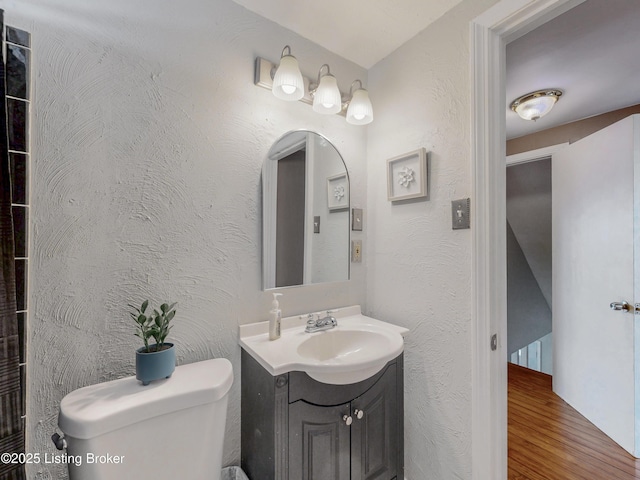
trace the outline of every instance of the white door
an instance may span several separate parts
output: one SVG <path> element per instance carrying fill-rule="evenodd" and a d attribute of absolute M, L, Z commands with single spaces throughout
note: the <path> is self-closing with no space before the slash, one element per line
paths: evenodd
<path fill-rule="evenodd" d="M 634 265 L 634 236 L 638 245 L 638 221 L 639 203 L 634 188 L 639 174 L 640 116 L 632 116 L 620 121 L 565 148 L 552 157 L 553 230 L 553 330 L 554 340 L 553 389 L 561 397 L 631 454 L 638 456 L 640 443 L 638 439 L 638 410 L 635 399 L 640 374 L 635 367 L 638 363 L 634 339 L 640 332 L 636 324 L 640 317 L 633 314 L 634 296 L 634 270 L 640 272 Z M 610 309 L 611 302 L 629 302 L 631 311 Z M 636 295 L 634 300 L 640 303 L 640 296 Z"/>

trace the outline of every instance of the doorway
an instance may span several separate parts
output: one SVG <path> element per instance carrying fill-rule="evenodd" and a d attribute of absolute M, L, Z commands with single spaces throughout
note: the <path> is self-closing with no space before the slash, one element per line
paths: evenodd
<path fill-rule="evenodd" d="M 507 360 L 518 365 L 551 375 L 553 358 L 552 343 L 552 319 L 551 315 L 552 297 L 552 223 L 551 156 L 540 158 L 535 157 L 526 161 L 512 162 L 507 158 L 506 190 L 507 200 L 506 214 L 507 234 L 507 335 Z"/>
<path fill-rule="evenodd" d="M 300 149 L 277 161 L 277 182 L 276 219 L 276 255 L 275 270 L 276 288 L 304 284 L 304 278 L 305 211 L 306 185 L 306 149 Z"/>
<path fill-rule="evenodd" d="M 610 124 L 630 114 L 627 107 L 624 114 L 610 122 L 604 122 L 604 117 L 618 116 L 620 109 L 604 115 L 611 107 L 610 82 L 618 82 L 619 71 L 626 69 L 625 45 L 637 45 L 626 36 L 630 26 L 640 27 L 639 5 L 617 0 L 605 4 L 589 0 L 506 45 L 506 101 L 534 87 L 559 84 L 568 96 L 580 97 L 588 89 L 591 97 L 595 94 L 605 102 L 592 102 L 591 110 L 585 112 L 576 102 L 560 102 L 551 115 L 535 122 L 524 121 L 507 108 L 507 152 L 522 151 L 560 139 L 572 143 L 556 154 L 564 160 L 554 163 L 554 172 L 567 173 L 554 180 L 554 290 L 562 294 L 554 305 L 554 348 L 558 354 L 554 366 L 553 390 L 631 453 L 637 452 L 631 440 L 633 429 L 623 428 L 635 425 L 633 410 L 633 375 L 627 370 L 633 366 L 633 315 L 611 315 L 609 303 L 622 297 L 633 299 L 632 245 L 633 201 L 633 155 L 615 151 L 623 144 L 633 141 L 633 134 L 623 135 Z M 547 255 L 551 254 L 551 241 L 538 238 L 546 228 L 531 228 L 522 222 L 523 214 L 513 215 L 510 181 L 515 167 L 507 167 L 507 218 L 518 235 L 507 235 L 508 259 L 516 236 L 536 281 L 525 299 L 530 301 L 531 307 L 517 313 L 529 320 L 543 320 L 543 312 L 525 317 L 535 311 L 536 287 L 546 290 L 545 300 L 551 305 L 550 274 L 546 280 L 539 267 L 541 254 L 534 249 L 546 244 Z M 518 323 L 513 321 L 512 286 L 512 263 L 508 263 L 508 353 L 513 351 L 513 334 L 518 334 Z M 620 83 L 620 89 L 626 93 L 624 106 L 638 101 L 638 88 Z M 525 190 L 535 187 L 535 171 L 529 171 L 519 187 Z M 608 171 L 616 171 L 612 186 L 604 187 L 607 177 L 601 167 L 606 164 Z M 612 397 L 628 399 L 615 406 L 615 401 L 603 401 L 604 392 L 612 392 Z M 535 343 L 519 342 L 528 354 L 537 343 L 534 337 L 528 337 Z M 602 123 L 588 133 L 582 130 L 587 122 Z M 528 208 L 535 207 L 535 196 L 526 197 Z M 519 355 L 521 363 L 527 364 L 531 355 Z M 580 120 L 585 113 L 599 113 L 587 120 Z M 617 338 L 607 338 L 619 329 L 624 332 Z M 623 240 L 613 233 L 630 232 Z M 629 251 L 616 257 L 610 250 L 619 251 Z M 616 345 L 615 351 L 608 350 L 604 345 Z M 587 77 L 598 78 L 592 85 Z M 617 377 L 625 377 L 624 381 L 616 383 Z M 600 62 L 606 56 L 606 67 Z M 610 242 L 620 242 L 617 248 Z M 590 338 L 586 330 L 594 331 Z M 585 248 L 590 254 L 581 255 Z"/>
<path fill-rule="evenodd" d="M 473 200 L 476 206 L 475 227 L 473 231 L 473 330 L 474 334 L 472 384 L 473 393 L 472 406 L 472 467 L 474 479 L 507 480 L 507 378 L 506 345 L 507 314 L 506 309 L 506 235 L 504 221 L 506 217 L 506 168 L 504 162 L 506 156 L 505 111 L 505 45 L 582 2 L 571 0 L 539 0 L 535 1 L 502 0 L 471 23 L 472 80 L 472 162 Z"/>
<path fill-rule="evenodd" d="M 474 236 L 474 291 L 475 313 L 474 319 L 475 345 L 474 358 L 476 363 L 473 378 L 474 398 L 473 423 L 474 441 L 473 462 L 474 478 L 505 478 L 506 473 L 506 365 L 504 361 L 506 354 L 506 267 L 505 263 L 506 239 L 504 224 L 506 206 L 504 197 L 506 170 L 504 165 L 505 119 L 505 48 L 507 44 L 581 3 L 581 1 L 545 0 L 531 1 L 503 0 L 472 22 L 473 106 L 473 135 L 472 142 L 474 197 L 476 208 L 476 218 Z"/>

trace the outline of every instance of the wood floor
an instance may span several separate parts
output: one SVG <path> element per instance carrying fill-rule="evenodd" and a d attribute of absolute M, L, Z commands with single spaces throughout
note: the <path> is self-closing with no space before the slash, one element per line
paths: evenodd
<path fill-rule="evenodd" d="M 635 459 L 551 391 L 551 376 L 514 365 L 509 363 L 508 398 L 508 480 L 627 480 L 640 479 L 640 461 Z"/>

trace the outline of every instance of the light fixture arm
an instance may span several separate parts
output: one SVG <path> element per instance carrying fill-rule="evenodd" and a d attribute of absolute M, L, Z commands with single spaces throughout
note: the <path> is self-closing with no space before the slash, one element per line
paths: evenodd
<path fill-rule="evenodd" d="M 342 108 L 345 112 L 348 107 L 352 99 L 353 99 L 354 87 L 356 83 L 360 85 L 359 86 L 356 90 L 363 89 L 363 87 L 362 83 L 359 79 L 355 79 L 351 84 L 348 97 L 347 96 L 343 96 L 343 103 Z"/>
<path fill-rule="evenodd" d="M 281 56 L 281 58 L 287 55 L 291 56 L 291 47 L 289 45 L 285 45 L 285 46 L 282 51 Z M 288 53 L 285 54 L 285 50 L 286 52 L 288 49 Z"/>
<path fill-rule="evenodd" d="M 317 84 L 319 84 L 322 77 L 326 75 L 331 75 L 330 68 L 328 64 L 323 64 L 320 68 L 318 74 L 317 80 Z M 326 71 L 325 75 L 322 75 L 322 71 L 324 67 L 326 67 Z"/>
<path fill-rule="evenodd" d="M 309 83 L 309 92 L 311 96 L 313 96 L 317 89 L 320 83 L 321 78 L 324 76 L 328 75 L 332 75 L 330 71 L 330 68 L 328 64 L 324 64 L 319 68 L 317 79 L 315 83 Z M 322 71 L 326 66 L 326 72 L 323 76 Z"/>
<path fill-rule="evenodd" d="M 357 82 L 359 85 L 359 89 L 362 89 L 363 87 L 362 83 L 358 78 L 351 83 L 349 95 L 349 102 L 352 97 L 353 97 L 354 86 Z"/>
<path fill-rule="evenodd" d="M 285 45 L 283 49 L 282 49 L 280 61 L 286 56 L 292 56 L 291 49 L 290 45 Z M 279 65 L 275 64 L 273 64 L 270 70 L 270 74 L 271 80 L 274 80 L 276 71 L 277 71 Z"/>

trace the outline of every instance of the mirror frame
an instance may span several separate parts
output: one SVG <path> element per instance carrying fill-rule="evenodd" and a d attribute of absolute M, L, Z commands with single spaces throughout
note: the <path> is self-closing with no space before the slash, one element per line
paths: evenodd
<path fill-rule="evenodd" d="M 289 130 L 281 136 L 272 144 L 263 163 L 262 172 L 262 228 L 262 291 L 306 286 L 337 282 L 348 281 L 351 277 L 350 247 L 351 237 L 350 213 L 351 209 L 350 174 L 343 156 L 333 143 L 323 135 L 307 129 Z M 343 164 L 349 188 L 348 204 L 346 208 L 347 214 L 347 243 L 346 247 L 347 274 L 346 278 L 338 280 L 331 280 L 324 282 L 309 282 L 310 273 L 305 271 L 303 283 L 289 286 L 267 286 L 273 283 L 275 278 L 276 252 L 276 233 L 277 211 L 276 206 L 277 196 L 265 197 L 265 186 L 277 181 L 277 161 L 302 149 L 309 146 L 309 134 L 313 134 L 321 139 L 334 149 Z M 272 152 L 274 146 L 292 134 L 304 134 L 304 138 L 293 141 L 280 150 Z M 306 174 L 306 187 L 309 187 L 310 178 Z M 305 263 L 310 253 L 305 250 Z M 309 207 L 306 198 L 305 203 L 307 210 Z M 309 221 L 305 212 L 305 222 Z M 305 245 L 307 240 L 305 232 Z"/>

